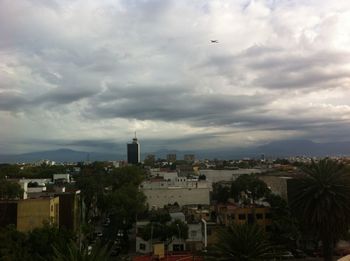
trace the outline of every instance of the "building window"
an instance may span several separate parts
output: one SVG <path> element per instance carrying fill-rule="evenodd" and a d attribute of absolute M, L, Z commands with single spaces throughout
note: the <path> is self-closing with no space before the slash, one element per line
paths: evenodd
<path fill-rule="evenodd" d="M 251 214 L 248 214 L 248 222 L 249 224 L 253 224 L 254 222 L 253 214 L 249 213 Z"/>
<path fill-rule="evenodd" d="M 174 244 L 173 247 L 173 251 L 184 251 L 184 245 L 182 244 Z"/>
<path fill-rule="evenodd" d="M 54 208 L 53 210 L 53 205 L 51 205 L 51 212 L 53 212 Z"/>
<path fill-rule="evenodd" d="M 197 231 L 191 231 L 190 235 L 191 233 L 191 238 L 195 238 L 197 235 Z"/>
<path fill-rule="evenodd" d="M 271 213 L 265 213 L 265 218 L 267 219 L 271 219 L 272 218 Z"/>
<path fill-rule="evenodd" d="M 263 219 L 263 214 L 261 213 L 257 213 L 256 215 L 256 219 L 260 220 Z"/>
<path fill-rule="evenodd" d="M 144 243 L 140 243 L 139 245 L 139 249 L 142 250 L 146 250 L 146 245 Z"/>
<path fill-rule="evenodd" d="M 246 215 L 244 214 L 239 214 L 238 216 L 239 220 L 245 220 L 246 219 Z"/>

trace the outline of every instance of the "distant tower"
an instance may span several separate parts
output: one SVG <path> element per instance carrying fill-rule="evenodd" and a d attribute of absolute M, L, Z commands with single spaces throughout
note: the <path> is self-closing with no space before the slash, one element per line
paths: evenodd
<path fill-rule="evenodd" d="M 192 161 L 192 163 L 195 159 L 195 155 L 193 154 L 185 154 L 184 156 L 184 160 L 190 162 Z"/>
<path fill-rule="evenodd" d="M 167 154 L 167 161 L 170 162 L 175 162 L 176 160 L 176 154 Z"/>
<path fill-rule="evenodd" d="M 136 135 L 136 131 L 135 133 L 135 137 L 133 138 L 132 143 L 128 143 L 127 146 L 127 160 L 129 164 L 136 164 L 140 163 L 140 143 L 139 145 Z"/>

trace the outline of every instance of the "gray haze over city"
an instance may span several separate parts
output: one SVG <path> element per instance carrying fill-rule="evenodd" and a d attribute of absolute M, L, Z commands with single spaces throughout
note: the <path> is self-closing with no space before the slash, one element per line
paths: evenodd
<path fill-rule="evenodd" d="M 131 140 L 136 130 L 144 152 L 165 149 L 188 150 L 255 146 L 278 140 L 306 139 L 318 142 L 349 141 L 350 125 L 350 1 L 337 0 L 333 1 L 319 0 L 214 1 L 160 0 L 142 1 L 38 0 L 1 0 L 0 8 L 0 152 L 21 153 L 33 151 L 66 148 L 89 151 L 111 152 L 125 149 L 125 144 Z"/>

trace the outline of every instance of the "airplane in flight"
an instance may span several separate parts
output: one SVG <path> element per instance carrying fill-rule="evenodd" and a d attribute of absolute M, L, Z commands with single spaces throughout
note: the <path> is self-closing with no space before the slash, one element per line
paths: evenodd
<path fill-rule="evenodd" d="M 210 40 L 212 44 L 213 43 L 219 43 L 218 40 Z"/>

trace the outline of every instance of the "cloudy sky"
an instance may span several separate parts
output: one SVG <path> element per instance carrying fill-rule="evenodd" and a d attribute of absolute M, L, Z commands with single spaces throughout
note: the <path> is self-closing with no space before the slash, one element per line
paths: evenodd
<path fill-rule="evenodd" d="M 310 139 L 317 142 L 346 141 L 350 132 L 350 1 L 338 0 L 234 0 L 230 1 L 146 0 L 0 0 L 0 154 L 28 152 L 62 147 L 90 151 L 106 151 L 125 150 L 125 144 L 137 133 L 145 152 L 164 148 L 185 150 L 252 146 L 283 139 Z M 217 39 L 220 43 L 211 43 L 210 39 Z"/>

